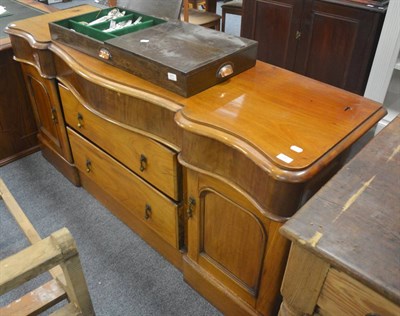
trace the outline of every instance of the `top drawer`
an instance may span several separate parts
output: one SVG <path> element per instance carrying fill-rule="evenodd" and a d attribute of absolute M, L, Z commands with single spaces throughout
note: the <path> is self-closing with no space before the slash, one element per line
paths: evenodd
<path fill-rule="evenodd" d="M 100 114 L 87 108 L 80 103 L 77 99 L 66 87 L 59 85 L 59 89 L 65 117 L 67 124 L 96 144 L 126 166 L 176 201 L 180 201 L 180 191 L 178 185 L 178 169 L 176 153 L 163 145 L 151 139 L 134 132 L 118 124 L 108 120 Z"/>

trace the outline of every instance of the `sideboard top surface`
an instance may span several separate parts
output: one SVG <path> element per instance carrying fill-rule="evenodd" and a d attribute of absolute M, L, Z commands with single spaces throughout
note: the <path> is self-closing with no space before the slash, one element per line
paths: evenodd
<path fill-rule="evenodd" d="M 215 137 L 233 147 L 237 148 L 253 159 L 257 156 L 260 164 L 280 170 L 290 170 L 300 173 L 308 173 L 306 169 L 318 164 L 320 169 L 349 146 L 386 114 L 381 105 L 365 98 L 262 62 L 257 62 L 256 66 L 226 81 L 189 98 L 185 98 L 154 85 L 124 71 L 58 43 L 52 43 L 47 23 L 98 9 L 91 6 L 84 5 L 35 18 L 15 22 L 9 26 L 7 32 L 19 36 L 29 35 L 33 42 L 48 43 L 50 49 L 69 63 L 70 67 L 83 76 L 104 86 L 124 92 L 131 90 L 139 90 L 143 92 L 144 97 L 151 95 L 175 108 L 185 120 L 176 119 L 183 128 L 196 129 L 207 136 Z"/>
<path fill-rule="evenodd" d="M 318 192 L 281 228 L 281 232 L 291 240 L 300 244 L 325 259 L 338 269 L 344 271 L 396 303 L 400 305 L 400 197 L 399 193 L 400 177 L 400 117 L 398 117 L 383 130 Z"/>

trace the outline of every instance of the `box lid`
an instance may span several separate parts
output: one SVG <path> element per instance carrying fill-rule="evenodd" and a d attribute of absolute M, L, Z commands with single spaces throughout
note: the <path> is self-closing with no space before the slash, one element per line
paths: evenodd
<path fill-rule="evenodd" d="M 146 58 L 163 65 L 167 65 L 172 68 L 184 74 L 187 74 L 198 69 L 201 67 L 234 53 L 251 45 L 256 45 L 255 41 L 230 35 L 217 31 L 178 21 L 169 21 L 169 23 L 165 23 L 136 32 L 123 35 L 119 37 L 107 40 L 106 43 L 110 45 Z"/>

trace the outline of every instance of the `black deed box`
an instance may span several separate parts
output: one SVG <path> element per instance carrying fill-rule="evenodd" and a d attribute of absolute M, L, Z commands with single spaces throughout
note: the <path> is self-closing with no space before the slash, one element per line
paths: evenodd
<path fill-rule="evenodd" d="M 186 97 L 193 95 L 225 80 L 255 65 L 257 50 L 257 42 L 251 40 L 230 35 L 203 27 L 175 20 L 167 20 L 125 9 L 113 8 L 109 8 L 49 23 L 52 40 L 62 43 L 136 75 L 164 88 Z M 115 9 L 125 11 L 125 15 L 115 19 L 115 23 L 131 20 L 135 21 L 140 17 L 140 23 L 109 32 L 103 31 L 110 27 L 110 21 L 89 25 L 93 21 L 108 14 Z"/>

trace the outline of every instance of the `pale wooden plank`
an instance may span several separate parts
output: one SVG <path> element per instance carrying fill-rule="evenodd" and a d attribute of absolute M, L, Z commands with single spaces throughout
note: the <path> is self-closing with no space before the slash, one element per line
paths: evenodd
<path fill-rule="evenodd" d="M 4 316 L 23 315 L 37 315 L 47 309 L 53 306 L 63 300 L 67 298 L 66 293 L 59 283 L 55 280 L 51 280 L 38 288 L 28 293 L 22 297 L 14 301 L 8 305 L 0 308 L 0 315 Z"/>
<path fill-rule="evenodd" d="M 33 244 L 41 240 L 42 239 L 32 224 L 19 205 L 1 178 L 0 179 L 0 196 L 3 200 L 7 208 L 16 221 L 19 226 L 29 241 Z M 65 286 L 65 279 L 63 275 L 60 267 L 55 267 L 49 271 L 52 276 L 57 279 Z"/>
<path fill-rule="evenodd" d="M 25 214 L 22 210 L 19 205 L 14 198 L 1 178 L 0 179 L 0 194 L 7 208 L 10 212 L 28 239 L 32 244 L 42 240 L 40 236 Z"/>
<path fill-rule="evenodd" d="M 385 298 L 346 274 L 332 268 L 329 272 L 317 303 L 319 307 L 319 311 L 321 315 L 366 315 L 368 314 L 394 316 L 400 315 L 400 307 Z"/>
<path fill-rule="evenodd" d="M 283 307 L 280 312 L 279 316 L 292 315 L 313 314 L 320 292 L 330 265 L 309 252 L 300 246 L 293 243 L 290 252 L 287 266 L 282 284 L 281 292 L 284 298 Z"/>
<path fill-rule="evenodd" d="M 0 276 L 0 295 L 1 295 L 19 286 L 25 282 L 44 272 L 58 264 L 63 259 L 63 255 L 60 250 L 55 247 L 50 237 L 49 237 L 21 251 L 0 261 L 0 267 L 1 271 Z"/>

